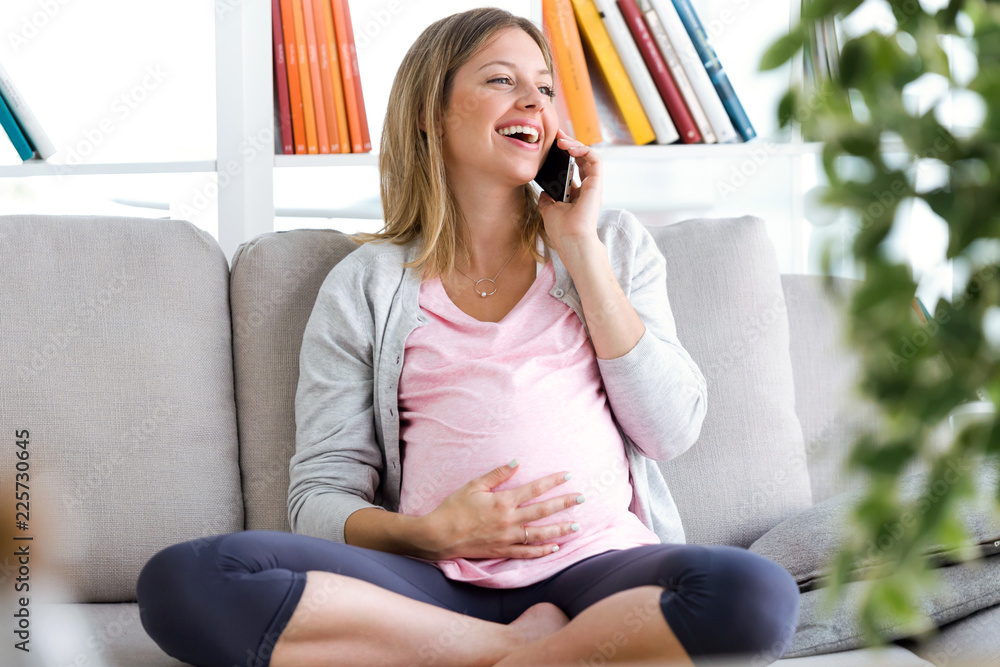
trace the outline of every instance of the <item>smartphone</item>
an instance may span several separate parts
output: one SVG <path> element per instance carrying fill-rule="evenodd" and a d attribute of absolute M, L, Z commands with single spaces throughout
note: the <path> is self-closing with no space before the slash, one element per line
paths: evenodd
<path fill-rule="evenodd" d="M 560 148 L 554 141 L 539 171 L 533 180 L 545 192 L 556 201 L 563 202 L 568 201 L 575 171 L 575 158 L 565 150 Z"/>

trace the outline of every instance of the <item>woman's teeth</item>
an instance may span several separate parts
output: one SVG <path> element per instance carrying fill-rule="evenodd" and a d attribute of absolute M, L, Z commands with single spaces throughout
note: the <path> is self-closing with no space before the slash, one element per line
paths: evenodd
<path fill-rule="evenodd" d="M 511 136 L 517 134 L 522 134 L 526 137 L 522 139 L 528 143 L 536 143 L 538 140 L 538 131 L 529 126 L 523 126 L 513 125 L 496 131 L 503 136 Z"/>

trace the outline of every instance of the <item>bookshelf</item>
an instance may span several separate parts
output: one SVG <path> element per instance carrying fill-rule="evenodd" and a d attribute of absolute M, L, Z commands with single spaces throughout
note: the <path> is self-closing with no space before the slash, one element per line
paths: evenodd
<path fill-rule="evenodd" d="M 378 195 L 377 153 L 326 155 L 275 155 L 273 106 L 271 8 L 270 0 L 215 0 L 216 160 L 102 164 L 90 163 L 68 168 L 41 162 L 0 168 L 0 178 L 53 175 L 213 173 L 217 180 L 218 241 L 229 259 L 239 244 L 255 235 L 276 230 L 275 215 L 336 216 L 341 208 L 358 216 L 356 203 L 328 201 L 314 207 L 276 205 L 284 179 L 300 177 L 338 181 L 346 172 L 364 181 L 369 195 Z M 767 220 L 784 272 L 808 272 L 803 202 L 802 165 L 815 165 L 820 146 L 804 142 L 795 134 L 776 138 L 760 131 L 757 139 L 747 143 L 718 145 L 608 146 L 596 148 L 605 162 L 604 206 L 631 208 L 646 224 L 662 224 L 687 217 L 752 213 Z M 736 0 L 695 0 L 709 33 L 713 33 L 712 20 L 722 33 L 711 35 L 724 65 L 737 60 L 721 47 L 727 31 L 739 28 L 763 7 L 740 4 L 745 13 L 728 22 L 724 19 Z M 377 17 L 371 3 L 359 0 L 351 3 L 356 35 L 361 35 Z M 771 122 L 759 108 L 755 114 L 749 109 L 756 88 L 730 75 L 755 124 Z M 364 85 L 374 145 L 381 126 L 380 98 L 368 96 L 370 85 Z M 497 3 L 519 12 L 541 23 L 541 0 Z M 773 0 L 784 28 L 797 19 L 798 0 Z M 484 3 L 454 0 L 434 4 L 435 17 Z M 403 12 L 390 19 L 403 22 L 417 10 L 423 19 L 430 9 L 403 5 Z M 361 76 L 374 76 L 367 66 L 377 61 L 368 53 L 361 56 Z M 720 193 L 731 182 L 738 194 L 725 203 Z M 796 78 L 801 76 L 801 66 L 793 66 L 780 76 Z M 382 38 L 399 25 L 388 23 Z"/>

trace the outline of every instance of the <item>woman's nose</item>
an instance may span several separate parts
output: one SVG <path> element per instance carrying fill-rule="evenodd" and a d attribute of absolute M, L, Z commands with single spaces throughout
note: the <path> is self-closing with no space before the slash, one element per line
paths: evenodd
<path fill-rule="evenodd" d="M 522 94 L 520 98 L 522 105 L 526 108 L 533 108 L 541 105 L 545 96 L 539 91 L 537 87 L 531 84 L 526 91 Z"/>

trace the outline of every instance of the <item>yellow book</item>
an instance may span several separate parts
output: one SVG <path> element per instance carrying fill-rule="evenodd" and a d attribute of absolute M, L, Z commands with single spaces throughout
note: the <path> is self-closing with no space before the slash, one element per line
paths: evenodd
<path fill-rule="evenodd" d="M 557 97 L 564 101 L 576 140 L 588 145 L 600 143 L 602 139 L 596 105 L 579 33 L 570 0 L 542 0 L 544 26 L 553 55 L 559 86 Z"/>
<path fill-rule="evenodd" d="M 580 32 L 593 54 L 636 145 L 643 145 L 655 141 L 655 133 L 604 26 L 593 0 L 572 0 Z"/>

